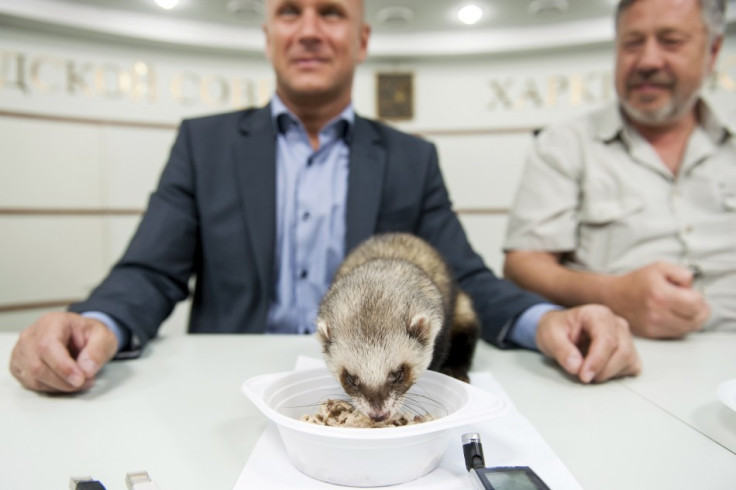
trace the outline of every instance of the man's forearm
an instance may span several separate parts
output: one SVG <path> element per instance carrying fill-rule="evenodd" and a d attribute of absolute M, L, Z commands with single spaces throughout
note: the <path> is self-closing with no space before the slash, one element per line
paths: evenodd
<path fill-rule="evenodd" d="M 553 253 L 528 251 L 513 251 L 507 253 L 504 266 L 504 274 L 506 278 L 531 291 L 538 293 L 554 303 L 564 306 L 569 307 L 592 303 L 603 304 L 608 304 L 607 297 L 611 289 L 613 277 L 604 275 L 572 270 L 560 264 L 558 255 Z"/>

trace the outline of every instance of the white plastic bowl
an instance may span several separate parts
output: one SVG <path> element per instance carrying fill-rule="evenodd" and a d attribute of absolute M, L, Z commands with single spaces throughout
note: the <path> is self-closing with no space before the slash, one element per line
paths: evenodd
<path fill-rule="evenodd" d="M 320 426 L 299 420 L 302 415 L 314 413 L 319 403 L 329 398 L 345 398 L 343 389 L 328 371 L 323 368 L 256 376 L 245 381 L 241 389 L 262 413 L 276 424 L 292 464 L 303 473 L 322 481 L 343 485 L 363 487 L 393 485 L 419 478 L 437 467 L 447 447 L 452 428 L 503 415 L 509 410 L 502 399 L 493 394 L 433 371 L 426 371 L 409 391 L 429 398 L 438 404 L 429 402 L 423 407 L 436 419 L 425 423 L 400 427 L 376 428 L 351 428 Z"/>
<path fill-rule="evenodd" d="M 724 382 L 719 385 L 717 389 L 717 394 L 719 398 L 726 406 L 735 411 L 736 411 L 736 378 Z"/>

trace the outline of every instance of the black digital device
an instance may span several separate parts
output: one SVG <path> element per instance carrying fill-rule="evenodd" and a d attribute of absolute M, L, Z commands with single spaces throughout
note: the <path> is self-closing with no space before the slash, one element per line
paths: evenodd
<path fill-rule="evenodd" d="M 485 490 L 549 490 L 549 488 L 530 467 L 523 466 L 521 467 L 500 467 L 471 469 L 470 474 L 471 478 L 475 481 L 477 488 Z"/>
<path fill-rule="evenodd" d="M 475 487 L 480 490 L 551 490 L 531 468 L 526 466 L 504 467 L 486 467 L 479 434 L 475 433 L 467 433 L 462 436 L 464 458 L 469 475 Z"/>

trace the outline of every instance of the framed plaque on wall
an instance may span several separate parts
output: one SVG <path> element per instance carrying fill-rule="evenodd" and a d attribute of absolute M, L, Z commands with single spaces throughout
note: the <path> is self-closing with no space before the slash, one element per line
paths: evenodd
<path fill-rule="evenodd" d="M 377 73 L 377 114 L 379 119 L 396 120 L 407 120 L 413 118 L 413 74 L 409 73 Z"/>

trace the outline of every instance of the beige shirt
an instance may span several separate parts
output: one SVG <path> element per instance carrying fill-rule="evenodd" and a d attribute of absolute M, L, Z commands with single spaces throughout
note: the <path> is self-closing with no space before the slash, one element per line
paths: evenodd
<path fill-rule="evenodd" d="M 662 259 L 698 269 L 703 273 L 693 286 L 703 292 L 713 311 L 705 328 L 736 330 L 736 135 L 736 127 L 722 123 L 702 100 L 700 106 L 701 124 L 691 135 L 679 172 L 675 175 L 665 166 L 652 146 L 632 127 L 625 123 L 617 107 L 611 106 L 566 123 L 551 126 L 538 136 L 528 157 L 510 216 L 504 250 L 518 249 L 567 253 L 564 264 L 572 268 L 607 274 L 621 274 Z"/>

